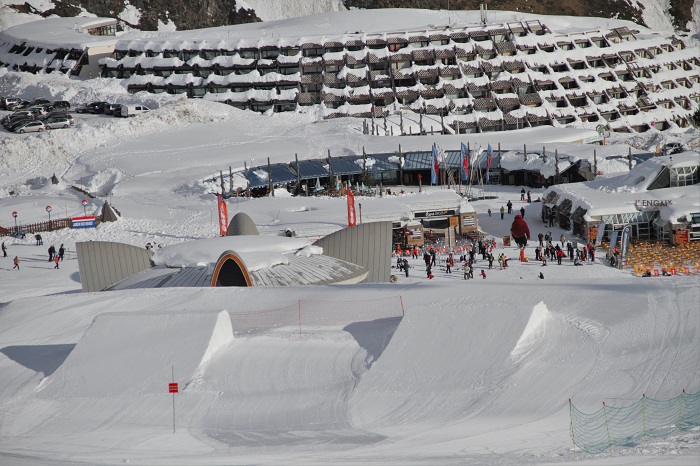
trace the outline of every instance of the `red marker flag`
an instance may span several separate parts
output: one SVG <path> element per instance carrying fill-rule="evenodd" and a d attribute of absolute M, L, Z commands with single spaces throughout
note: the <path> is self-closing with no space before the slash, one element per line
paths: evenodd
<path fill-rule="evenodd" d="M 347 191 L 347 200 L 348 226 L 356 226 L 356 219 L 355 204 L 354 193 L 349 188 Z"/>
<path fill-rule="evenodd" d="M 228 223 L 229 223 L 228 219 L 228 215 L 227 208 L 225 200 L 221 194 L 217 194 L 218 208 L 219 220 L 220 232 L 220 236 L 226 236 L 227 232 Z"/>

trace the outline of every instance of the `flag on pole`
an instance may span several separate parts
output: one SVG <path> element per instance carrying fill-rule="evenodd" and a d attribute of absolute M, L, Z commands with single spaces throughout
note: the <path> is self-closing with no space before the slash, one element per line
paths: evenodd
<path fill-rule="evenodd" d="M 493 153 L 493 149 L 490 144 L 488 144 L 487 151 L 487 155 L 486 174 L 485 179 L 486 177 L 486 183 L 488 184 L 490 180 L 490 176 L 489 172 L 492 161 Z"/>
<path fill-rule="evenodd" d="M 438 152 L 437 148 L 435 144 L 433 144 L 432 151 L 431 177 L 431 185 L 437 185 L 438 176 L 437 175 L 439 171 L 439 163 Z"/>
<path fill-rule="evenodd" d="M 356 225 L 356 217 L 355 204 L 354 193 L 348 188 L 347 195 L 347 204 L 348 222 L 348 226 L 351 227 Z"/>
<path fill-rule="evenodd" d="M 461 146 L 460 155 L 461 164 L 460 162 L 461 172 L 461 179 L 467 182 L 469 174 L 469 156 L 467 147 L 462 142 Z"/>
<path fill-rule="evenodd" d="M 226 236 L 227 232 L 228 222 L 228 215 L 227 208 L 225 200 L 221 194 L 217 194 L 217 199 L 219 218 L 220 236 Z"/>

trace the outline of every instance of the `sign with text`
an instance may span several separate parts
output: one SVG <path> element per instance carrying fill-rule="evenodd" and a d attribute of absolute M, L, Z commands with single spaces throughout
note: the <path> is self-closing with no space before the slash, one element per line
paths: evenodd
<path fill-rule="evenodd" d="M 72 228 L 96 228 L 96 220 L 95 216 L 80 216 L 78 217 L 72 217 Z"/>
<path fill-rule="evenodd" d="M 178 383 L 169 383 L 169 393 L 178 393 L 179 391 Z"/>
<path fill-rule="evenodd" d="M 417 212 L 414 214 L 415 218 L 425 218 L 434 217 L 449 216 L 456 215 L 456 211 L 453 209 L 448 210 L 429 211 L 425 212 Z"/>
<path fill-rule="evenodd" d="M 689 231 L 687 230 L 676 230 L 674 233 L 674 242 L 675 244 L 684 243 L 688 243 L 689 241 Z"/>
<path fill-rule="evenodd" d="M 646 207 L 650 207 L 669 206 L 673 204 L 673 200 L 661 200 L 654 199 L 650 200 L 635 200 L 635 208 Z"/>

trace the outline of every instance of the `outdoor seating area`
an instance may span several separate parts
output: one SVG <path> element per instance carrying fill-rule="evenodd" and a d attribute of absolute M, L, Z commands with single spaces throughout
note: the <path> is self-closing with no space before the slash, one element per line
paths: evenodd
<path fill-rule="evenodd" d="M 682 243 L 678 245 L 671 245 L 661 242 L 636 242 L 629 245 L 627 260 L 627 265 L 633 268 L 635 275 L 660 276 L 658 275 L 698 274 L 700 269 L 700 243 Z"/>

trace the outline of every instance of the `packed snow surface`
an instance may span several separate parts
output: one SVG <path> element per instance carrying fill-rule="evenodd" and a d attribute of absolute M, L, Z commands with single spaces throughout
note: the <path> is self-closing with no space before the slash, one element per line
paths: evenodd
<path fill-rule="evenodd" d="M 497 210 L 509 200 L 523 209 L 533 235 L 550 230 L 555 238 L 572 233 L 539 222 L 541 189 L 532 189 L 533 203 L 520 202 L 518 186 L 473 187 L 487 198 L 472 202 L 481 228 L 511 260 L 506 270 L 476 262 L 476 280 L 464 280 L 460 268 L 450 275 L 438 265 L 429 281 L 419 258 L 410 260 L 409 278 L 397 273 L 399 283 L 287 288 L 158 288 L 82 294 L 74 244 L 81 241 L 115 241 L 140 246 L 155 244 L 154 261 L 176 267 L 212 263 L 227 249 L 246 252 L 264 251 L 266 257 L 250 260 L 261 266 L 293 252 L 320 253 L 308 243 L 347 224 L 345 198 L 272 196 L 259 199 L 228 199 L 229 216 L 245 211 L 262 235 L 248 238 L 219 238 L 215 192 L 220 189 L 219 172 L 273 163 L 341 155 L 409 150 L 458 149 L 461 142 L 518 151 L 519 146 L 556 148 L 575 157 L 591 157 L 592 147 L 571 144 L 590 132 L 570 129 L 536 128 L 507 133 L 391 137 L 363 135 L 359 119 L 317 120 L 315 113 L 262 115 L 211 102 L 184 100 L 164 95 L 129 95 L 116 80 L 77 81 L 55 76 L 34 76 L 0 71 L 0 95 L 137 102 L 141 99 L 156 110 L 129 120 L 100 116 L 77 116 L 75 128 L 28 136 L 0 132 L 0 225 L 26 224 L 48 220 L 45 206 L 53 206 L 52 218 L 97 213 L 107 200 L 122 214 L 118 220 L 92 229 L 45 231 L 41 247 L 30 234 L 26 239 L 4 238 L 9 254 L 0 261 L 0 463 L 26 465 L 73 464 L 305 464 L 490 464 L 619 464 L 698 465 L 700 429 L 592 456 L 572 452 L 568 399 L 585 412 L 597 411 L 604 400 L 610 406 L 629 405 L 645 395 L 662 400 L 700 389 L 700 319 L 698 275 L 641 279 L 597 261 L 577 268 L 570 261 L 541 267 L 528 247 L 529 262 L 518 262 L 516 248 L 502 246 L 513 216 L 501 220 Z M 401 218 L 417 208 L 455 208 L 463 199 L 453 189 L 437 186 L 409 187 L 390 196 L 357 196 L 363 222 Z M 304 310 L 314 306 L 322 316 L 325 309 L 345 309 L 342 321 L 321 325 L 304 322 Z M 645 150 L 669 139 L 690 142 L 696 133 L 663 134 L 651 131 L 642 142 Z M 387 320 L 375 303 L 400 299 L 406 315 Z M 51 244 L 68 248 L 58 271 L 46 258 Z M 628 172 L 627 164 L 610 161 L 602 177 Z M 601 156 L 627 155 L 628 145 L 612 143 Z M 173 434 L 173 396 L 167 392 L 173 379 L 178 383 Z M 256 331 L 242 331 L 241 320 L 261 322 Z M 305 233 L 307 238 L 283 238 L 287 229 Z M 20 271 L 12 270 L 12 257 L 20 259 Z M 378 320 L 358 319 L 375 312 Z"/>

